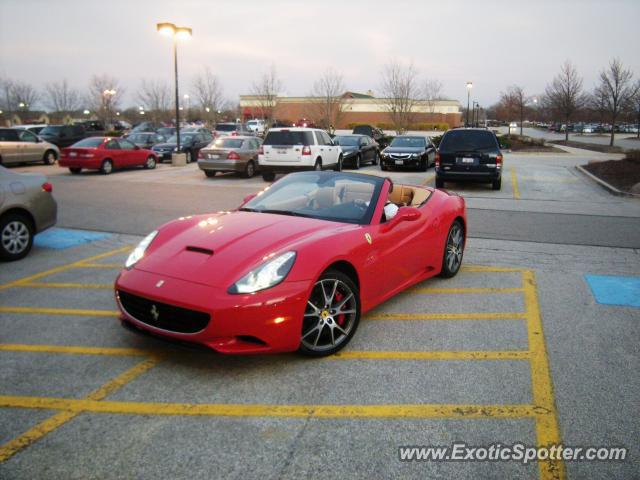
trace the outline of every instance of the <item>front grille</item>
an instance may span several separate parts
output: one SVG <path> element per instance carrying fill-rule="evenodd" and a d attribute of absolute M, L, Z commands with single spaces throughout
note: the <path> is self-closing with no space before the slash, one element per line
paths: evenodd
<path fill-rule="evenodd" d="M 122 291 L 118 291 L 118 297 L 124 309 L 135 319 L 148 325 L 165 330 L 181 333 L 195 333 L 204 329 L 208 324 L 210 319 L 210 315 L 206 313 L 183 308 L 158 302 Z"/>
<path fill-rule="evenodd" d="M 394 153 L 390 154 L 390 157 L 394 159 L 409 159 L 411 156 L 411 154 L 397 154 Z"/>

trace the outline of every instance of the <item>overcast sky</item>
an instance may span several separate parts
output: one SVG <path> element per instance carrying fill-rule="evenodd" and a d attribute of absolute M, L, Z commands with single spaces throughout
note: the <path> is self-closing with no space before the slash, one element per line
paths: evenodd
<path fill-rule="evenodd" d="M 321 0 L 312 1 L 248 0 L 241 1 L 89 0 L 0 0 L 0 76 L 28 82 L 38 87 L 66 77 L 74 87 L 85 89 L 91 74 L 104 72 L 117 77 L 128 92 L 124 104 L 135 105 L 135 93 L 142 79 L 173 81 L 170 40 L 155 33 L 156 22 L 169 21 L 193 28 L 193 39 L 179 47 L 181 93 L 189 93 L 192 77 L 206 64 L 219 76 L 229 99 L 236 101 L 240 93 L 248 93 L 252 82 L 274 63 L 288 95 L 307 95 L 318 73 L 331 66 L 342 73 L 348 90 L 379 92 L 381 68 L 391 59 L 413 63 L 422 77 L 436 78 L 444 84 L 443 94 L 466 104 L 466 80 L 474 82 L 473 95 L 483 106 L 496 102 L 501 91 L 513 84 L 522 85 L 528 94 L 540 94 L 566 58 L 574 62 L 590 90 L 599 72 L 615 55 L 640 76 L 640 0 L 433 1 Z"/>

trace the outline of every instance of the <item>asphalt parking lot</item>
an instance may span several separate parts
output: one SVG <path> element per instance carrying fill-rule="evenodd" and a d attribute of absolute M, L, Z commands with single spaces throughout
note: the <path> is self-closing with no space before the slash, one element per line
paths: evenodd
<path fill-rule="evenodd" d="M 0 478 L 469 478 L 634 478 L 639 470 L 637 439 L 640 432 L 637 399 L 640 395 L 638 346 L 640 311 L 635 306 L 610 304 L 594 293 L 591 276 L 631 277 L 640 272 L 640 202 L 610 195 L 577 173 L 572 166 L 598 155 L 570 149 L 564 155 L 506 155 L 503 189 L 497 193 L 482 185 L 446 185 L 465 196 L 469 209 L 469 237 L 463 270 L 453 280 L 430 279 L 367 314 L 351 344 L 337 356 L 315 361 L 293 355 L 228 357 L 132 334 L 118 325 L 111 285 L 130 248 L 158 224 L 182 214 L 232 208 L 246 195 L 265 186 L 260 177 L 248 180 L 229 175 L 208 179 L 194 166 L 123 172 L 106 177 L 94 174 L 72 176 L 58 167 L 25 167 L 16 170 L 47 172 L 61 206 L 59 228 L 105 232 L 66 248 L 53 248 L 45 240 L 21 263 L 0 266 Z M 448 445 L 456 440 L 475 446 L 503 443 L 628 446 L 631 450 L 626 462 L 586 463 L 399 462 L 399 445 Z M 383 172 L 368 166 L 362 171 L 392 176 L 395 182 L 433 185 L 433 172 Z"/>

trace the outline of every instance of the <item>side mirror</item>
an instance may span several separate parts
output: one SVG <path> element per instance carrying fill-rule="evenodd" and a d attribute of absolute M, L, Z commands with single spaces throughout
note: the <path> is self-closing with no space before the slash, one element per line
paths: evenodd
<path fill-rule="evenodd" d="M 408 207 L 400 207 L 397 214 L 389 221 L 384 224 L 384 231 L 388 231 L 393 229 L 400 223 L 407 221 L 415 221 L 419 219 L 422 215 L 419 209 L 412 207 L 406 206 Z"/>

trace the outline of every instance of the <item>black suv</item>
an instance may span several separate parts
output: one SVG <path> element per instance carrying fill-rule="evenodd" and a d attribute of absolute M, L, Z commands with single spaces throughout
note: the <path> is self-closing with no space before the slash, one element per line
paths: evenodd
<path fill-rule="evenodd" d="M 61 148 L 70 146 L 86 137 L 86 133 L 84 127 L 80 125 L 50 125 L 41 130 L 39 136 L 46 141 L 52 143 Z"/>
<path fill-rule="evenodd" d="M 368 136 L 372 138 L 377 142 L 381 149 L 389 145 L 389 137 L 387 137 L 381 129 L 374 127 L 370 125 L 358 125 L 353 129 L 352 134 L 360 135 L 364 135 Z"/>
<path fill-rule="evenodd" d="M 503 161 L 503 156 L 500 149 L 499 143 L 494 133 L 484 129 L 463 128 L 446 131 L 441 140 L 436 158 L 436 177 L 435 182 L 436 188 L 443 188 L 445 181 L 470 181 L 491 183 L 494 190 L 500 190 Z"/>

